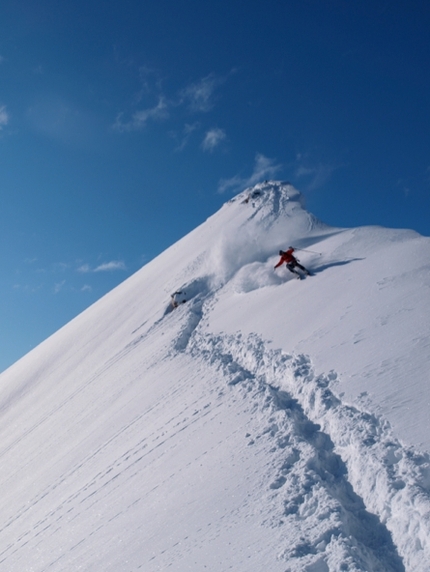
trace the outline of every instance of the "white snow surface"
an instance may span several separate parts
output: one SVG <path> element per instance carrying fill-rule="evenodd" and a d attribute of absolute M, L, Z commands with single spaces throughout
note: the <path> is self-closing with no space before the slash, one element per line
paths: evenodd
<path fill-rule="evenodd" d="M 160 571 L 311 572 L 425 572 L 430 570 L 430 373 L 430 239 L 411 231 L 371 227 L 348 229 L 327 227 L 304 209 L 301 194 L 287 183 L 270 181 L 245 190 L 214 215 L 40 345 L 0 376 L 0 542 L 0 570 L 10 572 L 74 571 L 109 572 Z M 283 266 L 275 271 L 279 250 L 291 246 L 312 275 L 300 281 Z M 187 301 L 174 310 L 170 304 L 171 293 L 185 290 Z"/>

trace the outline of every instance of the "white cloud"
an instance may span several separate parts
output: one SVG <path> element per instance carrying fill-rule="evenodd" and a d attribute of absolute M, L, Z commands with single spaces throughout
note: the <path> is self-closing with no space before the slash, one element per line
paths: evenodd
<path fill-rule="evenodd" d="M 124 122 L 123 119 L 123 113 L 118 114 L 117 118 L 113 127 L 117 130 L 122 132 L 127 131 L 134 131 L 143 129 L 149 120 L 161 120 L 167 118 L 169 114 L 167 100 L 161 95 L 156 106 L 135 112 L 132 116 L 131 120 Z"/>
<path fill-rule="evenodd" d="M 126 270 L 126 264 L 122 261 L 114 261 L 103 263 L 94 268 L 93 268 L 87 263 L 83 264 L 77 268 L 77 272 L 82 273 L 90 273 L 121 270 Z"/>
<path fill-rule="evenodd" d="M 216 87 L 226 81 L 222 78 L 218 77 L 212 73 L 207 76 L 191 84 L 182 90 L 180 93 L 181 100 L 188 103 L 190 110 L 194 112 L 206 112 L 213 108 L 214 104 L 213 99 L 213 95 Z"/>
<path fill-rule="evenodd" d="M 223 193 L 228 190 L 240 190 L 247 187 L 252 186 L 264 179 L 271 179 L 277 174 L 282 167 L 280 164 L 276 164 L 274 159 L 271 159 L 257 152 L 255 159 L 255 162 L 253 172 L 248 178 L 237 175 L 229 179 L 222 179 L 218 186 L 218 192 Z"/>
<path fill-rule="evenodd" d="M 202 148 L 206 151 L 212 152 L 221 142 L 223 140 L 226 138 L 226 134 L 224 130 L 219 128 L 211 128 L 206 134 L 202 143 Z"/>
<path fill-rule="evenodd" d="M 98 266 L 94 269 L 94 272 L 112 271 L 119 270 L 123 270 L 127 269 L 123 261 L 109 261 L 111 262 L 104 263 Z"/>
<path fill-rule="evenodd" d="M 0 131 L 8 124 L 9 120 L 9 115 L 6 110 L 6 106 L 4 105 L 2 106 L 0 106 Z"/>
<path fill-rule="evenodd" d="M 90 285 L 86 284 L 81 288 L 82 293 L 83 292 L 87 292 L 86 291 L 90 292 L 92 291 L 92 287 Z"/>
<path fill-rule="evenodd" d="M 212 73 L 188 85 L 174 94 L 164 95 L 162 88 L 162 84 L 159 74 L 150 68 L 144 66 L 139 69 L 140 80 L 142 87 L 135 97 L 133 105 L 137 106 L 142 99 L 150 96 L 157 97 L 157 104 L 151 107 L 135 111 L 121 111 L 117 116 L 112 128 L 119 132 L 128 132 L 141 130 L 146 127 L 149 122 L 164 120 L 172 116 L 179 116 L 185 109 L 190 113 L 201 113 L 208 112 L 214 107 L 215 101 L 214 95 L 217 88 L 226 81 L 227 77 L 222 77 Z M 192 132 L 201 126 L 197 123 L 186 124 L 183 134 L 173 133 L 174 137 L 181 141 L 176 150 L 182 150 L 187 144 Z M 206 150 L 211 150 L 218 144 L 220 139 L 215 139 L 214 135 L 221 136 L 222 130 L 215 131 L 211 129 L 208 140 L 204 143 Z M 225 134 L 220 137 L 225 137 Z"/>

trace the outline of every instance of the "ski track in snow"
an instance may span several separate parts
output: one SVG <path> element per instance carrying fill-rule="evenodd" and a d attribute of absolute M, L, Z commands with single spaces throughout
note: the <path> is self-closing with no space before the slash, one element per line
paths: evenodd
<path fill-rule="evenodd" d="M 31 514 L 47 499 L 55 498 L 56 491 L 61 491 L 64 484 L 73 479 L 77 479 L 82 469 L 94 463 L 111 449 L 115 450 L 119 442 L 125 440 L 128 434 L 152 412 L 145 410 L 122 426 L 87 456 L 80 459 L 78 464 L 28 500 L 25 505 L 17 508 L 12 517 L 0 525 L 0 535 L 17 524 L 23 532 L 16 538 L 14 543 L 3 546 L 0 550 L 0 567 L 9 565 L 9 559 L 20 552 L 27 544 L 31 544 L 35 549 L 62 528 L 73 526 L 74 521 L 79 522 L 92 507 L 101 501 L 108 502 L 115 491 L 120 491 L 138 475 L 143 462 L 153 463 L 158 450 L 162 449 L 161 456 L 168 454 L 175 446 L 168 443 L 203 418 L 209 415 L 213 421 L 219 413 L 216 405 L 209 408 L 209 403 L 200 410 L 194 409 L 194 417 L 189 417 L 189 409 L 198 404 L 199 398 L 195 403 L 188 403 L 172 413 L 168 422 L 164 425 L 154 423 L 154 427 L 147 437 L 134 443 L 132 447 L 126 450 L 118 457 L 113 456 L 104 470 L 99 472 L 86 481 L 69 496 L 62 498 L 58 505 L 50 499 L 49 504 L 55 507 L 45 512 L 43 520 L 31 521 Z M 63 568 L 62 560 L 69 560 L 78 546 L 87 541 L 108 525 L 110 521 L 125 515 L 135 505 L 145 502 L 144 496 L 133 501 L 132 505 L 124 505 L 121 510 L 106 522 L 102 520 L 98 526 L 92 530 L 66 552 L 62 552 L 58 558 L 52 557 L 48 564 L 39 569 L 69 570 L 68 564 Z M 105 371 L 107 366 L 90 380 L 90 384 Z M 163 488 L 164 482 L 159 482 L 155 488 Z M 169 481 L 172 475 L 166 475 L 165 480 Z M 153 491 L 148 490 L 145 496 L 149 496 Z M 36 427 L 31 427 L 27 433 L 33 431 Z M 175 390 L 170 397 L 175 398 Z M 120 359 L 117 357 L 111 365 Z M 29 523 L 21 525 L 23 521 Z"/>
<path fill-rule="evenodd" d="M 430 458 L 403 446 L 393 437 L 389 424 L 376 416 L 344 403 L 330 390 L 330 383 L 338 377 L 335 372 L 317 375 L 308 356 L 286 354 L 280 350 L 272 350 L 257 334 L 246 337 L 239 333 L 235 336 L 201 333 L 199 327 L 205 312 L 210 311 L 211 301 L 207 300 L 204 312 L 204 294 L 197 304 L 189 306 L 183 317 L 184 324 L 175 346 L 175 351 L 185 351 L 218 367 L 232 389 L 239 391 L 255 402 L 254 408 L 269 411 L 267 431 L 273 438 L 274 449 L 280 450 L 269 487 L 277 499 L 278 509 L 269 525 L 275 527 L 297 528 L 296 543 L 282 550 L 277 557 L 286 562 L 286 572 L 325 572 L 341 570 L 395 572 L 425 572 L 429 570 L 430 550 Z M 314 513 L 311 525 L 307 526 L 307 517 Z"/>

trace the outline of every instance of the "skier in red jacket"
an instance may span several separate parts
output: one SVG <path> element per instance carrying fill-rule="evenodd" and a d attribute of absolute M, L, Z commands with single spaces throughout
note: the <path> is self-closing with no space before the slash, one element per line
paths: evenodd
<path fill-rule="evenodd" d="M 280 266 L 285 262 L 288 269 L 293 273 L 297 275 L 297 278 L 301 278 L 301 274 L 294 269 L 297 267 L 304 271 L 309 277 L 310 272 L 303 266 L 297 260 L 292 253 L 296 250 L 292 247 L 288 247 L 290 248 L 286 251 L 279 250 L 279 254 L 281 258 L 274 268 L 276 269 Z"/>

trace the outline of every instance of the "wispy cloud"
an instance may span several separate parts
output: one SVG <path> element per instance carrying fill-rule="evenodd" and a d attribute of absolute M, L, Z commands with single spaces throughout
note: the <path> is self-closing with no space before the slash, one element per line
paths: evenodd
<path fill-rule="evenodd" d="M 311 191 L 321 187 L 329 180 L 333 172 L 337 168 L 330 165 L 320 163 L 313 167 L 304 167 L 302 166 L 298 167 L 295 174 L 297 179 L 307 179 L 308 181 L 306 185 L 307 190 Z"/>
<path fill-rule="evenodd" d="M 144 128 L 149 120 L 161 120 L 166 119 L 169 115 L 169 107 L 166 99 L 161 95 L 157 104 L 153 107 L 138 111 L 134 113 L 129 121 L 124 121 L 123 119 L 124 113 L 119 113 L 113 126 L 113 128 L 121 132 L 139 130 Z"/>
<path fill-rule="evenodd" d="M 185 116 L 206 113 L 214 108 L 216 101 L 216 91 L 226 80 L 228 76 L 219 76 L 215 73 L 211 73 L 202 78 L 197 80 L 174 92 L 168 92 L 164 87 L 159 73 L 144 66 L 139 69 L 139 77 L 141 88 L 134 96 L 132 106 L 128 110 L 118 113 L 112 127 L 118 132 L 129 132 L 142 130 L 152 122 L 170 120 L 175 121 Z M 201 127 L 200 123 L 187 121 L 182 132 L 171 130 L 170 135 L 180 141 L 175 151 L 181 151 L 188 143 L 192 133 Z M 212 151 L 226 135 L 222 129 L 210 129 L 206 134 L 201 148 L 206 151 Z M 148 98 L 152 99 L 157 104 L 139 109 Z"/>
<path fill-rule="evenodd" d="M 187 145 L 193 133 L 200 128 L 200 122 L 195 122 L 191 124 L 186 123 L 180 135 L 172 131 L 172 137 L 180 139 L 180 142 L 174 151 L 182 151 Z"/>
<path fill-rule="evenodd" d="M 62 289 L 66 282 L 66 280 L 62 280 L 61 282 L 58 282 L 54 284 L 54 294 L 55 294 L 59 293 Z"/>
<path fill-rule="evenodd" d="M 296 158 L 295 177 L 302 180 L 306 186 L 306 190 L 311 191 L 315 190 L 323 186 L 331 177 L 334 171 L 335 171 L 341 166 L 320 162 L 313 163 L 307 155 L 298 154 Z"/>
<path fill-rule="evenodd" d="M 126 266 L 124 262 L 122 261 L 109 261 L 111 262 L 104 263 L 98 266 L 94 269 L 94 272 L 117 271 L 115 270 L 126 270 Z"/>
<path fill-rule="evenodd" d="M 77 268 L 77 272 L 82 273 L 89 273 L 102 272 L 122 270 L 126 270 L 126 264 L 122 261 L 117 261 L 116 260 L 103 263 L 93 268 L 87 263 L 83 264 Z"/>
<path fill-rule="evenodd" d="M 254 168 L 252 174 L 248 177 L 243 177 L 240 175 L 236 175 L 231 178 L 221 180 L 218 186 L 218 192 L 223 193 L 228 190 L 237 191 L 247 187 L 252 186 L 265 179 L 272 179 L 281 169 L 283 165 L 275 163 L 275 159 L 271 159 L 257 152 L 255 159 Z"/>
<path fill-rule="evenodd" d="M 6 109 L 6 107 L 7 106 L 3 105 L 1 106 L 0 107 L 0 131 L 8 124 L 9 120 L 9 115 Z"/>
<path fill-rule="evenodd" d="M 208 130 L 203 140 L 202 145 L 203 150 L 211 152 L 226 138 L 226 134 L 224 130 L 219 128 L 213 128 Z"/>
<path fill-rule="evenodd" d="M 158 70 L 149 67 L 145 65 L 139 67 L 139 78 L 141 85 L 141 90 L 138 95 L 138 100 L 145 94 L 162 93 L 162 82 L 161 75 Z"/>
<path fill-rule="evenodd" d="M 217 87 L 225 82 L 225 78 L 219 77 L 212 73 L 207 76 L 197 81 L 192 83 L 180 91 L 181 100 L 188 105 L 191 112 L 208 112 L 214 107 L 214 93 Z"/>

